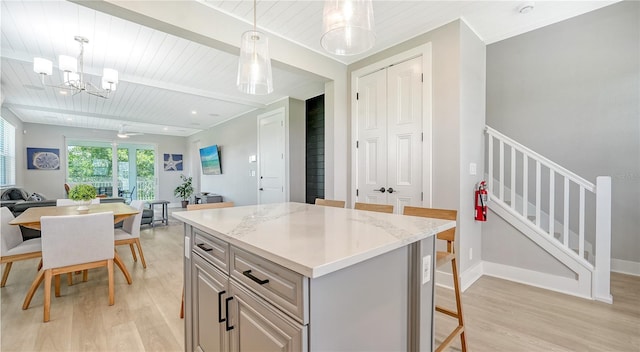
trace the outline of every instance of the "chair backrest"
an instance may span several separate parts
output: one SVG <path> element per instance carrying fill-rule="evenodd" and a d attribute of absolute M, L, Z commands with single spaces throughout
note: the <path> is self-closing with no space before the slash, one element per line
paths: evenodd
<path fill-rule="evenodd" d="M 67 196 L 70 190 L 70 185 L 67 183 L 64 184 L 65 194 L 66 192 Z"/>
<path fill-rule="evenodd" d="M 343 208 L 345 207 L 345 201 L 339 200 L 330 200 L 318 198 L 315 199 L 315 204 L 318 205 L 334 207 Z"/>
<path fill-rule="evenodd" d="M 130 206 L 139 210 L 139 213 L 134 216 L 130 216 L 123 221 L 122 229 L 130 234 L 135 238 L 140 236 L 140 229 L 143 212 L 144 205 L 144 201 L 140 200 L 135 200 L 131 202 Z"/>
<path fill-rule="evenodd" d="M 448 220 L 457 220 L 457 210 L 442 209 L 432 208 L 428 208 L 409 206 L 405 206 L 404 209 L 403 215 L 417 216 L 430 218 L 434 218 Z M 448 242 L 453 242 L 455 239 L 455 226 L 454 228 L 441 232 L 437 234 L 437 238 L 441 240 L 445 240 Z"/>
<path fill-rule="evenodd" d="M 17 246 L 23 242 L 22 234 L 19 226 L 9 224 L 14 218 L 14 217 L 10 210 L 6 207 L 1 207 L 0 210 L 1 217 L 0 248 L 0 256 L 5 256 L 9 250 Z"/>
<path fill-rule="evenodd" d="M 187 211 L 193 210 L 208 209 L 210 209 L 232 207 L 234 206 L 234 202 L 220 202 L 216 203 L 212 203 L 196 204 L 191 204 L 187 205 Z"/>
<path fill-rule="evenodd" d="M 70 199 L 66 199 L 62 198 L 64 199 L 57 199 L 56 202 L 56 206 L 65 206 L 78 205 L 75 200 Z M 95 199 L 91 199 L 90 204 L 100 204 L 100 198 L 93 198 Z"/>
<path fill-rule="evenodd" d="M 114 258 L 114 212 L 107 212 L 83 215 L 53 216 L 41 216 L 42 249 L 43 269 L 62 267 L 78 264 L 92 262 Z"/>
<path fill-rule="evenodd" d="M 393 205 L 380 204 L 364 203 L 356 202 L 354 208 L 354 209 L 378 212 L 387 213 L 393 213 L 394 209 Z"/>

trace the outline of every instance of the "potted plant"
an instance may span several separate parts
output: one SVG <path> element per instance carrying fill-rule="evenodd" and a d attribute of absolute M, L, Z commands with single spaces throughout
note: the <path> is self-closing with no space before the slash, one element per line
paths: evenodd
<path fill-rule="evenodd" d="M 97 196 L 97 192 L 94 186 L 87 184 L 79 184 L 72 187 L 69 191 L 69 198 L 81 204 L 80 205 L 77 210 L 88 210 L 88 205 L 92 199 L 93 199 Z"/>
<path fill-rule="evenodd" d="M 183 183 L 177 187 L 174 191 L 174 195 L 182 199 L 182 208 L 186 208 L 189 201 L 189 199 L 192 194 L 194 190 L 192 184 L 192 177 L 187 177 L 184 175 L 180 175 L 181 180 L 182 179 Z"/>

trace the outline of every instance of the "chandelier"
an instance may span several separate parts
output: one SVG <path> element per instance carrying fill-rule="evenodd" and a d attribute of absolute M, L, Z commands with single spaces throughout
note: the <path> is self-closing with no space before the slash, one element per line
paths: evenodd
<path fill-rule="evenodd" d="M 268 46 L 268 39 L 264 33 L 257 31 L 256 26 L 256 0 L 254 0 L 254 16 L 253 29 L 243 33 L 241 40 L 240 54 L 238 67 L 237 84 L 238 89 L 243 92 L 248 94 L 259 95 L 270 94 L 273 90 L 273 85 L 271 64 Z"/>
<path fill-rule="evenodd" d="M 118 81 L 118 72 L 114 69 L 104 68 L 100 87 L 96 86 L 90 82 L 86 81 L 84 76 L 83 65 L 84 44 L 89 42 L 87 38 L 80 36 L 73 37 L 80 44 L 80 52 L 77 58 L 60 54 L 58 64 L 63 77 L 63 83 L 59 85 L 49 85 L 49 86 L 72 91 L 73 96 L 83 92 L 106 99 L 112 91 L 115 91 Z M 35 57 L 33 71 L 41 75 L 42 84 L 45 85 L 45 76 L 52 74 L 52 61 L 43 58 Z"/>

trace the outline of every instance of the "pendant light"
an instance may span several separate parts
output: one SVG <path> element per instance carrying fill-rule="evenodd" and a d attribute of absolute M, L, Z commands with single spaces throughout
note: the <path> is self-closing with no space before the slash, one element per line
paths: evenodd
<path fill-rule="evenodd" d="M 239 63 L 238 67 L 237 84 L 238 89 L 244 93 L 256 95 L 262 95 L 271 93 L 273 89 L 272 71 L 268 47 L 268 39 L 264 33 L 257 31 L 256 26 L 256 0 L 254 0 L 254 25 L 253 29 L 243 33 L 241 40 Z"/>
<path fill-rule="evenodd" d="M 373 10 L 372 0 L 325 0 L 323 15 L 323 34 L 321 38 L 321 44 L 324 49 L 331 53 L 344 56 L 360 54 L 372 48 L 375 40 Z"/>

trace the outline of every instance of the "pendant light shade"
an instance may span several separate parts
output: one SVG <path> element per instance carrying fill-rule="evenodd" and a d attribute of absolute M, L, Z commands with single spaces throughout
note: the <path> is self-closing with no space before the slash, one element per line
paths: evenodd
<path fill-rule="evenodd" d="M 273 90 L 273 85 L 271 64 L 268 46 L 268 39 L 264 33 L 257 31 L 256 16 L 256 0 L 254 0 L 253 23 L 253 30 L 244 32 L 241 39 L 240 54 L 238 67 L 237 86 L 239 90 L 248 94 L 259 95 L 270 94 Z"/>
<path fill-rule="evenodd" d="M 345 56 L 359 54 L 364 52 L 373 47 L 375 40 L 373 10 L 372 0 L 325 0 L 323 15 L 323 34 L 321 38 L 321 44 L 324 49 L 333 54 Z"/>
<path fill-rule="evenodd" d="M 270 94 L 273 90 L 272 72 L 268 46 L 268 38 L 262 33 L 254 30 L 250 30 L 242 34 L 237 80 L 237 86 L 240 91 L 250 94 L 257 95 Z"/>

